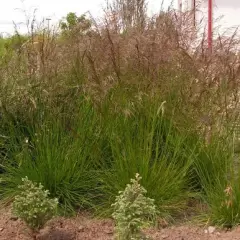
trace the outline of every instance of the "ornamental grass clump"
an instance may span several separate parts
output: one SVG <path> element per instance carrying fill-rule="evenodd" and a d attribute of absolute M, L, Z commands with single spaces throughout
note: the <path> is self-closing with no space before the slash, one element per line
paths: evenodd
<path fill-rule="evenodd" d="M 114 212 L 112 215 L 116 223 L 116 238 L 119 240 L 139 240 L 148 239 L 142 232 L 142 228 L 148 226 L 155 221 L 156 213 L 157 213 L 155 203 L 154 205 L 154 200 L 144 196 L 147 192 L 145 188 L 140 185 L 139 182 L 141 178 L 139 174 L 136 174 L 136 178 L 131 180 L 131 184 L 127 185 L 124 191 L 120 191 L 117 197 L 115 203 L 111 205 L 114 207 Z"/>
<path fill-rule="evenodd" d="M 58 199 L 49 199 L 49 190 L 44 190 L 43 186 L 40 182 L 38 186 L 26 177 L 22 179 L 23 184 L 19 186 L 20 192 L 15 198 L 13 205 L 13 210 L 14 214 L 21 219 L 26 222 L 29 227 L 33 230 L 36 231 L 42 228 L 48 220 L 49 220 L 56 214 L 58 203 Z"/>

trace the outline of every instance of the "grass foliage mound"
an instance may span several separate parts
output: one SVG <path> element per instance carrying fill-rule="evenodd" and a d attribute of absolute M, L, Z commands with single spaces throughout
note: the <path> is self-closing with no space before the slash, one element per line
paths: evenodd
<path fill-rule="evenodd" d="M 66 18 L 61 31 L 45 29 L 33 29 L 26 37 L 14 36 L 14 42 L 8 39 L 2 40 L 0 55 L 0 197 L 3 204 L 11 203 L 19 192 L 18 186 L 26 175 L 31 182 L 41 183 L 50 192 L 50 197 L 58 199 L 61 214 L 74 213 L 77 209 L 92 211 L 97 214 L 111 216 L 113 210 L 112 205 L 117 196 L 138 172 L 142 178 L 141 184 L 147 192 L 150 199 L 154 199 L 158 216 L 167 220 L 175 220 L 192 205 L 204 204 L 204 216 L 215 224 L 232 226 L 240 223 L 240 197 L 238 162 L 238 156 L 235 152 L 237 144 L 234 135 L 239 113 L 239 97 L 238 90 L 240 77 L 238 56 L 234 50 L 239 45 L 237 34 L 228 39 L 221 36 L 214 43 L 214 54 L 209 54 L 204 36 L 193 33 L 201 39 L 193 38 L 189 21 L 190 15 L 184 13 L 179 22 L 177 13 L 170 9 L 166 12 L 162 11 L 154 17 L 147 16 L 144 1 L 141 9 L 130 8 L 134 17 L 129 20 L 116 4 L 108 8 L 103 19 L 96 21 L 86 16 L 77 17 L 73 12 Z"/>

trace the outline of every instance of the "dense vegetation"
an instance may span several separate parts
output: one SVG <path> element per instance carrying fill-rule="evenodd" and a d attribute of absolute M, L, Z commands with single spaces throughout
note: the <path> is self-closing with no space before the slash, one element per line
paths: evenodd
<path fill-rule="evenodd" d="M 62 214 L 74 213 L 78 209 L 85 209 L 101 215 L 110 216 L 114 210 L 110 207 L 117 195 L 138 172 L 142 177 L 141 183 L 147 191 L 149 197 L 155 201 L 159 217 L 169 221 L 179 218 L 188 209 L 196 212 L 202 205 L 201 216 L 216 224 L 232 226 L 240 223 L 240 195 L 238 162 L 234 153 L 236 144 L 233 126 L 238 121 L 239 105 L 239 58 L 234 49 L 239 45 L 237 36 L 225 38 L 220 36 L 214 43 L 214 54 L 209 54 L 204 37 L 196 42 L 196 30 L 189 25 L 190 14 L 183 14 L 181 22 L 177 13 L 172 10 L 162 12 L 151 18 L 147 17 L 144 1 L 142 7 L 129 5 L 132 18 L 124 10 L 125 1 L 117 1 L 118 3 L 108 8 L 102 20 L 96 21 L 86 16 L 78 17 L 71 12 L 62 23 L 59 31 L 37 30 L 25 37 L 17 35 L 8 39 L 0 39 L 0 150 L 1 178 L 0 197 L 4 204 L 11 202 L 19 190 L 22 179 L 27 176 L 31 181 L 43 184 L 50 192 L 52 198 L 58 198 Z"/>

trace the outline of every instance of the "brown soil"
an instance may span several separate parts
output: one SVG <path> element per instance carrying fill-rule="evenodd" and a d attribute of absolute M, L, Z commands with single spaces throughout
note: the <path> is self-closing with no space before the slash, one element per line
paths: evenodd
<path fill-rule="evenodd" d="M 114 240 L 113 231 L 113 223 L 110 219 L 102 220 L 92 219 L 90 216 L 82 215 L 75 218 L 68 219 L 64 218 L 57 218 L 49 222 L 45 228 L 37 235 L 35 239 L 42 240 Z M 188 225 L 183 225 L 181 226 L 175 226 L 159 229 L 151 229 L 147 231 L 147 234 L 153 238 L 153 240 L 220 240 L 240 240 L 240 228 L 236 228 L 231 231 L 226 231 L 217 229 L 212 233 L 206 233 L 208 228 L 199 227 Z M 9 210 L 0 213 L 0 240 L 33 240 L 34 238 L 32 233 L 22 221 L 12 216 Z"/>

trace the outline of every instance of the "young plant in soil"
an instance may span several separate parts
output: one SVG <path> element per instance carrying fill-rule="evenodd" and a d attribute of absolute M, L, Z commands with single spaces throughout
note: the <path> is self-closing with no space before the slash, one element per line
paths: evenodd
<path fill-rule="evenodd" d="M 139 183 L 141 177 L 136 173 L 136 178 L 131 180 L 131 184 L 127 185 L 124 191 L 120 191 L 117 197 L 115 203 L 111 205 L 114 207 L 114 212 L 112 215 L 116 223 L 116 238 L 119 240 L 140 240 L 149 239 L 142 233 L 142 228 L 148 226 L 152 223 L 155 218 L 157 213 L 155 203 L 154 205 L 154 200 L 144 196 L 147 192 L 145 188 L 142 187 Z"/>
<path fill-rule="evenodd" d="M 56 214 L 58 203 L 58 199 L 49 199 L 49 190 L 44 190 L 43 186 L 40 182 L 38 185 L 30 180 L 26 177 L 22 179 L 23 184 L 19 186 L 20 192 L 15 198 L 13 205 L 13 213 L 18 217 L 24 221 L 32 230 L 35 238 L 40 229 L 44 226 L 46 222 L 52 218 Z"/>

